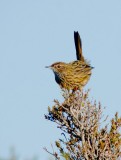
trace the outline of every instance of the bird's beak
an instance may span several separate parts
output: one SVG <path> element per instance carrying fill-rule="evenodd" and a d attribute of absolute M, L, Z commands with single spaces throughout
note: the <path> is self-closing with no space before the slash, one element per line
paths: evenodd
<path fill-rule="evenodd" d="M 52 66 L 45 66 L 45 68 L 53 69 Z"/>
<path fill-rule="evenodd" d="M 51 68 L 51 66 L 45 66 L 45 68 Z"/>

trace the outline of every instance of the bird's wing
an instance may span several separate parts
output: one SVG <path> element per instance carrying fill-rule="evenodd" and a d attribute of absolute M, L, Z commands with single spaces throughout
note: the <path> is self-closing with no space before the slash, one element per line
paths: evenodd
<path fill-rule="evenodd" d="M 80 60 L 84 62 L 85 61 L 82 53 L 82 44 L 81 39 L 79 33 L 74 31 L 74 38 L 76 51 L 77 60 Z"/>

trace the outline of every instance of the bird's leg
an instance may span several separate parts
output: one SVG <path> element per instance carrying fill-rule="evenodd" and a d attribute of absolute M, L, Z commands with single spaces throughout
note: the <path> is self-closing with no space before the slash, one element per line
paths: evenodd
<path fill-rule="evenodd" d="M 74 87 L 72 91 L 72 95 L 73 94 L 78 90 L 78 87 Z"/>

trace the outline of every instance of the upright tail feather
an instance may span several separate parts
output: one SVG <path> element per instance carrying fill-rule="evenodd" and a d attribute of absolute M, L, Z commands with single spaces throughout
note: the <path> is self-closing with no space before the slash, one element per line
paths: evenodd
<path fill-rule="evenodd" d="M 77 60 L 84 61 L 85 61 L 82 53 L 82 44 L 81 39 L 79 33 L 74 31 L 74 38 L 76 51 Z"/>

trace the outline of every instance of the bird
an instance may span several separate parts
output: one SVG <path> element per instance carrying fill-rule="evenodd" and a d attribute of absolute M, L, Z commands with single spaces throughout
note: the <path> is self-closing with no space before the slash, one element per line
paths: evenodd
<path fill-rule="evenodd" d="M 52 69 L 53 72 L 55 76 L 55 80 L 59 86 L 62 88 L 60 89 L 65 89 L 69 91 L 71 90 L 74 91 L 78 90 L 82 90 L 85 85 L 86 85 L 89 80 L 92 73 L 91 71 L 93 68 L 90 64 L 84 57 L 82 53 L 82 42 L 79 33 L 74 31 L 74 38 L 76 53 L 77 60 L 68 63 L 62 62 L 56 62 L 51 65 L 46 67 Z"/>

